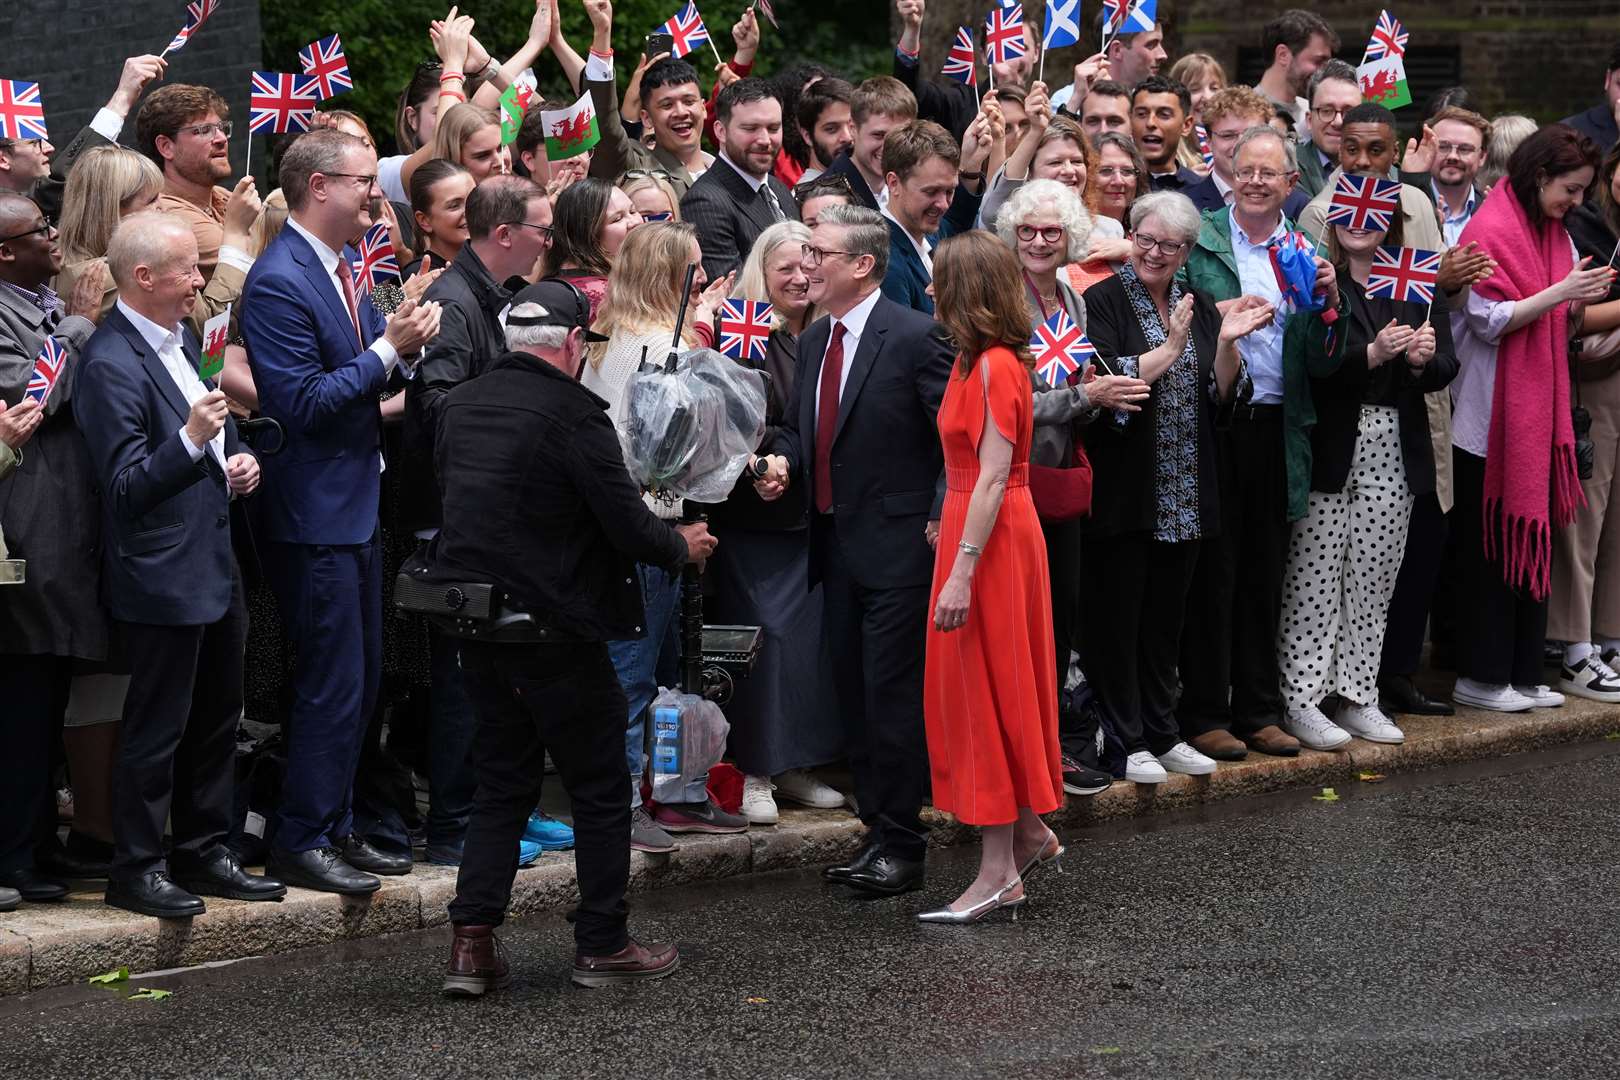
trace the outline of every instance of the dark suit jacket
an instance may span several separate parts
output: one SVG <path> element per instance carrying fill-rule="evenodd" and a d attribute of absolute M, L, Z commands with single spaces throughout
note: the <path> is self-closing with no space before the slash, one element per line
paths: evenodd
<path fill-rule="evenodd" d="M 226 476 L 208 448 L 194 464 L 178 432 L 191 409 L 157 354 L 120 310 L 113 310 L 87 344 L 74 408 L 100 489 L 103 527 L 102 598 L 115 618 L 127 622 L 163 625 L 207 625 L 220 619 L 228 609 L 233 588 L 233 558 Z M 182 331 L 184 352 L 189 363 L 198 364 L 199 345 L 188 328 Z M 234 423 L 226 420 L 224 448 L 227 459 L 240 450 Z"/>
<path fill-rule="evenodd" d="M 1175 172 L 1164 174 L 1152 174 L 1149 178 L 1152 191 L 1170 191 L 1184 193 L 1201 183 L 1204 178 L 1194 171 L 1184 166 L 1178 166 Z"/>
<path fill-rule="evenodd" d="M 825 172 L 842 175 L 847 178 L 859 204 L 873 210 L 879 209 L 876 194 L 871 190 L 862 174 L 851 158 L 848 151 L 840 154 Z"/>
<path fill-rule="evenodd" d="M 895 220 L 886 218 L 890 233 L 889 263 L 882 287 L 883 294 L 890 300 L 931 316 L 934 312 L 934 301 L 926 292 L 932 277 L 909 236 Z M 942 219 L 939 231 L 925 240 L 931 252 L 942 239 L 973 229 L 983 197 L 971 193 L 959 184 L 950 208 Z"/>
<path fill-rule="evenodd" d="M 932 319 L 880 297 L 869 317 L 850 365 L 840 401 L 831 455 L 837 538 L 860 585 L 870 588 L 926 587 L 932 580 L 934 555 L 925 538 L 925 526 L 933 513 L 944 460 L 935 422 L 956 352 Z M 810 506 L 814 508 L 816 412 L 823 356 L 829 340 L 831 319 L 823 316 L 800 336 L 795 397 L 774 440 L 772 451 L 788 458 L 791 482 L 803 488 Z M 820 582 L 827 545 L 835 540 L 811 509 L 810 584 Z"/>
<path fill-rule="evenodd" d="M 1197 184 L 1184 189 L 1181 193 L 1187 196 L 1201 213 L 1214 209 L 1222 209 L 1227 206 L 1212 173 Z M 1283 213 L 1290 221 L 1297 221 L 1300 214 L 1309 203 L 1310 199 L 1297 185 L 1289 194 L 1283 205 Z"/>
<path fill-rule="evenodd" d="M 1596 143 L 1600 153 L 1606 154 L 1620 139 L 1620 129 L 1617 125 L 1612 110 L 1605 101 L 1582 112 L 1566 118 L 1561 121 L 1586 135 Z"/>
<path fill-rule="evenodd" d="M 241 324 L 262 414 L 279 420 L 287 436 L 283 451 L 263 461 L 258 524 L 261 538 L 277 542 L 317 545 L 361 544 L 370 541 L 377 527 L 380 486 L 381 425 L 377 399 L 389 380 L 380 356 L 369 347 L 386 329 L 367 293 L 357 303 L 367 348 L 362 352 L 345 306 L 312 247 L 295 229 L 286 226 L 256 261 L 244 287 Z M 339 257 L 353 258 L 347 248 Z"/>
<path fill-rule="evenodd" d="M 680 200 L 681 217 L 696 228 L 702 254 L 702 263 L 709 280 L 713 281 L 742 266 L 759 235 L 776 222 L 763 192 L 756 192 L 730 163 L 717 157 L 711 167 L 696 180 Z M 798 207 L 790 189 L 771 174 L 766 181 L 780 204 L 786 220 L 798 220 Z"/>
<path fill-rule="evenodd" d="M 95 147 L 115 145 L 87 124 L 75 136 L 65 149 L 56 151 L 52 156 L 48 175 L 35 182 L 31 196 L 47 217 L 53 220 L 60 219 L 63 194 L 68 175 L 84 153 Z"/>

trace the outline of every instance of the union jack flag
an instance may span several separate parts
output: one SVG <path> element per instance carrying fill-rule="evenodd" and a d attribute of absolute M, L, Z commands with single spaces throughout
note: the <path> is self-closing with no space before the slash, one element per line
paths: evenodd
<path fill-rule="evenodd" d="M 986 24 L 986 52 L 987 62 L 1004 64 L 1027 53 L 1022 6 L 1004 6 L 999 4 L 991 11 Z"/>
<path fill-rule="evenodd" d="M 1063 308 L 1059 308 L 1053 315 L 1036 327 L 1030 342 L 1037 373 L 1052 387 L 1060 386 L 1086 363 L 1097 357 L 1096 350 Z"/>
<path fill-rule="evenodd" d="M 170 52 L 180 50 L 216 9 L 221 0 L 194 0 L 187 8 L 187 21 L 163 51 L 161 55 L 165 56 Z"/>
<path fill-rule="evenodd" d="M 1387 11 L 1383 10 L 1380 14 L 1365 53 L 1363 62 L 1383 59 L 1391 55 L 1404 56 L 1409 36 L 1404 26 Z"/>
<path fill-rule="evenodd" d="M 30 379 L 25 390 L 26 395 L 43 405 L 64 369 L 68 356 L 66 348 L 52 337 L 47 337 L 34 363 Z"/>
<path fill-rule="evenodd" d="M 1198 151 L 1206 168 L 1212 168 L 1214 161 L 1214 155 L 1206 127 L 1202 124 L 1195 124 L 1195 131 L 1196 142 Z"/>
<path fill-rule="evenodd" d="M 1404 247 L 1381 246 L 1375 251 L 1367 282 L 1367 295 L 1413 303 L 1433 303 L 1441 257 L 1440 252 Z"/>
<path fill-rule="evenodd" d="M 685 8 L 670 19 L 659 29 L 673 38 L 672 56 L 676 58 L 684 57 L 703 45 L 709 43 L 710 39 L 695 3 L 690 0 Z"/>
<path fill-rule="evenodd" d="M 47 136 L 42 104 L 38 84 L 0 79 L 0 137 L 16 140 L 43 139 Z"/>
<path fill-rule="evenodd" d="M 379 221 L 367 230 L 359 247 L 360 258 L 353 264 L 358 292 L 361 296 L 370 293 L 375 287 L 401 281 L 402 276 L 386 221 Z"/>
<path fill-rule="evenodd" d="M 773 306 L 769 302 L 740 299 L 728 299 L 723 302 L 719 314 L 720 339 L 719 350 L 726 357 L 758 363 L 766 356 L 768 339 L 772 329 Z"/>
<path fill-rule="evenodd" d="M 303 75 L 254 71 L 251 77 L 249 119 L 249 133 L 283 133 L 308 130 L 318 101 L 314 78 Z"/>
<path fill-rule="evenodd" d="M 1375 177 L 1342 174 L 1335 185 L 1325 220 L 1326 224 L 1361 230 L 1386 231 L 1390 228 L 1393 216 L 1400 208 L 1400 183 Z"/>
<path fill-rule="evenodd" d="M 304 73 L 315 80 L 317 97 L 324 100 L 353 88 L 353 83 L 349 67 L 339 35 L 335 34 L 306 46 L 299 51 L 299 60 Z"/>
<path fill-rule="evenodd" d="M 970 86 L 976 85 L 976 57 L 971 30 L 966 27 L 959 27 L 955 40 L 947 56 L 940 75 Z"/>

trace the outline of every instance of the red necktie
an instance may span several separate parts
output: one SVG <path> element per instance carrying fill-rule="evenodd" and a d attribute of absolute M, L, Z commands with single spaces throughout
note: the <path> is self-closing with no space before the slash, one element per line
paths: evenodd
<path fill-rule="evenodd" d="M 827 513 L 832 511 L 831 451 L 837 424 L 844 359 L 843 340 L 845 328 L 834 320 L 820 375 L 818 413 L 815 448 L 815 504 L 818 512 Z"/>
<path fill-rule="evenodd" d="M 358 342 L 362 351 L 366 348 L 361 327 L 351 267 L 348 262 L 340 253 L 337 276 L 342 287 L 343 296 L 356 332 Z"/>

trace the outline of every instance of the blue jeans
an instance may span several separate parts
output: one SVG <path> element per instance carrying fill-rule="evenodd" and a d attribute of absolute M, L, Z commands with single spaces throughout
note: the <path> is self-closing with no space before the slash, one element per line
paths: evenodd
<path fill-rule="evenodd" d="M 644 564 L 637 564 L 645 615 L 646 634 L 643 638 L 609 642 L 609 655 L 627 701 L 626 759 L 631 779 L 631 808 L 641 805 L 640 785 L 645 769 L 647 712 L 660 686 L 673 686 L 678 679 L 680 657 L 679 622 L 681 574 Z M 682 797 L 682 802 L 701 802 L 707 799 L 705 782 L 693 782 Z"/>

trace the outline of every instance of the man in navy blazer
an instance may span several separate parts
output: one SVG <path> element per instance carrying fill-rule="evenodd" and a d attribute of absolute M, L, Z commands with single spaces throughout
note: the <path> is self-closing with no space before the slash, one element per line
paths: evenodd
<path fill-rule="evenodd" d="M 823 585 L 823 646 L 832 662 L 839 707 L 845 720 L 860 816 L 869 829 L 866 844 L 851 865 L 826 870 L 827 877 L 884 896 L 921 887 L 926 833 L 919 816 L 928 778 L 922 688 L 929 592 L 935 558 L 928 541 L 944 464 L 935 421 L 955 354 L 937 323 L 880 295 L 889 250 L 884 221 L 875 211 L 849 205 L 821 210 L 805 262 L 813 302 L 830 316 L 812 325 L 799 339 L 797 390 L 773 446 L 772 475 L 756 484 L 763 498 L 779 497 L 787 481 L 804 485 L 811 507 L 810 582 Z"/>
<path fill-rule="evenodd" d="M 103 523 L 102 598 L 120 629 L 132 675 L 123 710 L 112 796 L 115 852 L 106 893 L 108 904 L 156 917 L 179 918 L 203 913 L 202 894 L 253 900 L 279 899 L 287 891 L 280 882 L 246 874 L 225 843 L 232 823 L 235 732 L 243 701 L 243 664 L 247 621 L 241 577 L 231 546 L 229 499 L 253 493 L 260 469 L 253 455 L 242 451 L 222 393 L 199 378 L 199 345 L 184 323 L 203 284 L 195 235 L 182 219 L 150 210 L 122 220 L 106 256 L 120 299 L 86 346 L 73 405 L 100 491 Z M 165 859 L 164 824 L 173 819 L 173 852 Z"/>
<path fill-rule="evenodd" d="M 972 228 L 979 211 L 984 182 L 984 163 L 993 140 L 983 114 L 972 123 L 960 146 L 944 128 L 930 121 L 913 121 L 891 132 L 885 140 L 882 157 L 889 199 L 882 212 L 891 233 L 887 271 L 882 280 L 882 292 L 889 300 L 932 316 L 934 302 L 927 292 L 932 279 L 932 251 L 940 240 Z"/>
<path fill-rule="evenodd" d="M 382 853 L 353 833 L 352 786 L 368 719 L 375 705 L 381 666 L 381 583 L 377 536 L 382 455 L 378 399 L 395 370 L 437 333 L 439 305 L 404 303 L 386 323 L 366 295 L 357 298 L 347 246 L 370 226 L 370 201 L 379 197 L 376 153 L 354 136 L 328 129 L 301 135 L 283 155 L 279 178 L 290 211 L 286 226 L 256 262 L 244 286 L 241 325 L 262 413 L 280 422 L 286 435 L 284 450 L 266 463 L 255 537 L 280 613 L 297 650 L 287 741 L 287 771 L 271 843 L 270 870 L 288 884 L 346 894 L 370 893 L 381 885 L 373 873 L 409 873 L 410 858 Z"/>

